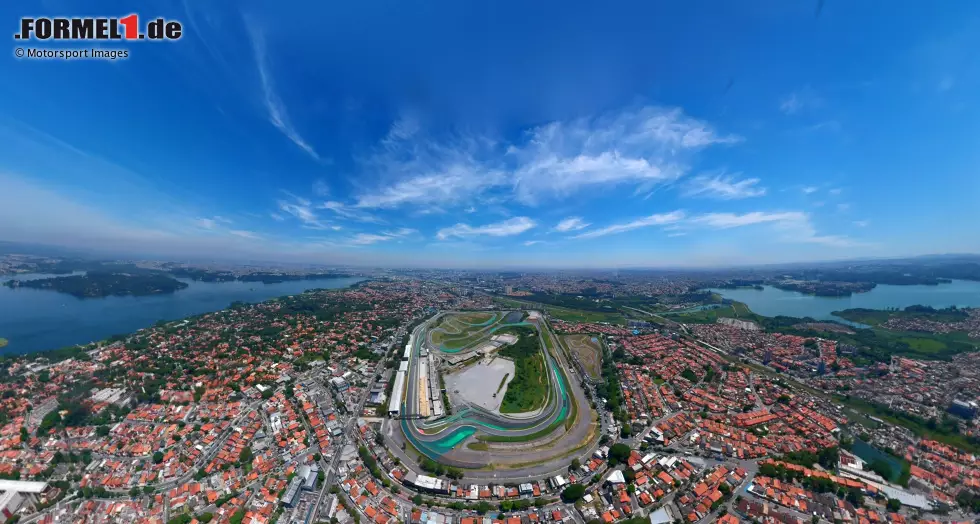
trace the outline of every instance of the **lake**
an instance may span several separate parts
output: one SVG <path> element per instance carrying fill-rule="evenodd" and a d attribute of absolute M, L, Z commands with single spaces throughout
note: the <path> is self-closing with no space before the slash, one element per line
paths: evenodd
<path fill-rule="evenodd" d="M 953 279 L 952 283 L 935 286 L 919 285 L 902 286 L 888 285 L 879 285 L 867 293 L 856 293 L 847 297 L 821 297 L 777 289 L 771 286 L 764 286 L 763 291 L 750 288 L 728 289 L 709 289 L 725 298 L 745 303 L 754 313 L 770 317 L 780 315 L 796 317 L 811 317 L 815 319 L 841 321 L 841 319 L 832 315 L 833 311 L 856 308 L 881 309 L 892 307 L 902 308 L 913 305 L 920 305 L 942 308 L 951 306 L 964 307 L 980 307 L 980 282 Z"/>
<path fill-rule="evenodd" d="M 888 479 L 893 482 L 897 481 L 902 474 L 903 462 L 896 458 L 882 451 L 859 439 L 855 439 L 851 450 L 853 454 L 859 457 L 867 463 L 866 470 L 870 470 L 870 464 L 876 460 L 881 460 L 887 463 L 891 470 L 891 474 Z"/>
<path fill-rule="evenodd" d="M 188 284 L 187 288 L 170 294 L 134 297 L 130 296 L 81 299 L 55 291 L 0 286 L 0 338 L 9 339 L 9 345 L 0 351 L 4 353 L 26 353 L 53 349 L 100 340 L 116 334 L 126 334 L 152 325 L 161 320 L 174 320 L 227 308 L 234 301 L 254 303 L 318 288 L 329 289 L 345 288 L 364 280 L 360 278 L 328 278 L 267 284 L 259 282 L 200 282 L 187 279 L 177 279 Z M 0 276 L 0 282 L 15 278 L 21 280 L 44 278 L 64 275 L 23 274 L 15 276 Z"/>

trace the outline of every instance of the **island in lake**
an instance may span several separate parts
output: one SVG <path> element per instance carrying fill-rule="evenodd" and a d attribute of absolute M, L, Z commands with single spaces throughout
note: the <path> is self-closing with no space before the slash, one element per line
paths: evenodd
<path fill-rule="evenodd" d="M 854 308 L 841 311 L 834 311 L 833 315 L 843 318 L 847 320 L 873 326 L 883 325 L 893 321 L 927 321 L 941 323 L 958 323 L 970 319 L 971 308 L 962 309 L 954 307 L 940 309 L 919 305 L 915 305 L 900 309 L 888 309 L 882 310 L 862 308 Z"/>
<path fill-rule="evenodd" d="M 0 337 L 0 348 L 6 347 L 7 346 L 9 342 L 7 339 Z"/>
<path fill-rule="evenodd" d="M 170 293 L 186 288 L 188 284 L 162 274 L 132 274 L 91 271 L 84 275 L 77 275 L 31 280 L 8 280 L 4 285 L 13 288 L 19 287 L 50 290 L 66 293 L 79 298 L 94 298 L 112 296 L 141 296 Z"/>
<path fill-rule="evenodd" d="M 771 283 L 773 287 L 786 291 L 791 291 L 818 296 L 825 296 L 836 297 L 849 296 L 855 293 L 862 293 L 870 291 L 877 285 L 872 282 L 856 282 L 824 281 L 810 280 L 806 281 L 796 280 L 788 280 Z"/>

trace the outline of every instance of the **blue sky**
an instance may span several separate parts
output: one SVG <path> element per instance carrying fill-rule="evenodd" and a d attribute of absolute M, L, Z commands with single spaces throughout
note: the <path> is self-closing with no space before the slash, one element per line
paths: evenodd
<path fill-rule="evenodd" d="M 825 2 L 817 15 L 817 2 L 559 2 L 213 2 L 155 2 L 139 15 L 181 20 L 185 35 L 179 42 L 104 44 L 131 51 L 128 60 L 68 62 L 0 58 L 0 239 L 56 244 L 114 253 L 201 260 L 237 260 L 443 267 L 622 267 L 707 266 L 980 251 L 980 104 L 980 4 L 973 2 Z M 50 1 L 35 4 L 6 2 L 0 10 L 11 33 L 24 15 L 127 15 L 126 4 Z M 86 44 L 33 42 L 35 46 L 79 48 Z"/>

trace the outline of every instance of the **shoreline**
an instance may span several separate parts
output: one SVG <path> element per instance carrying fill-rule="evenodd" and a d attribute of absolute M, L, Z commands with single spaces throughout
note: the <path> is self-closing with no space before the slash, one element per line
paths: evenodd
<path fill-rule="evenodd" d="M 159 318 L 140 323 L 139 327 L 114 330 L 105 329 L 111 333 L 84 341 L 36 349 L 18 350 L 15 345 L 11 346 L 9 339 L 2 339 L 7 341 L 6 345 L 0 344 L 0 358 L 18 358 L 22 357 L 35 358 L 47 353 L 70 351 L 115 339 L 119 337 L 127 337 L 139 331 L 150 327 L 159 322 L 170 323 L 230 309 L 235 303 L 256 304 L 272 301 L 320 289 L 328 291 L 353 289 L 373 279 L 365 277 L 337 277 L 318 280 L 301 280 L 293 283 L 306 283 L 311 285 L 299 291 L 289 292 L 285 290 L 275 295 L 256 299 L 242 298 L 231 300 L 218 307 L 209 308 L 195 313 L 183 314 L 173 318 Z M 90 303 L 95 304 L 103 303 L 107 300 L 123 300 L 127 301 L 179 297 L 177 293 L 140 296 L 117 296 L 101 297 L 97 300 L 88 300 L 75 297 L 70 299 L 82 304 Z M 326 288 L 315 284 L 328 280 L 352 280 L 349 284 L 340 287 Z M 205 285 L 220 285 L 225 283 L 196 282 Z M 235 282 L 232 284 L 253 284 L 246 282 Z M 30 290 L 46 294 L 46 290 Z M 52 296 L 65 295 L 53 291 Z M 51 330 L 61 329 L 56 326 Z M 265 285 L 280 285 L 278 284 L 261 284 Z"/>

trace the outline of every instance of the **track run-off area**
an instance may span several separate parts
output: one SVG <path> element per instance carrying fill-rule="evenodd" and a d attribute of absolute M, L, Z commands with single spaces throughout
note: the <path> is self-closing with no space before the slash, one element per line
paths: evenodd
<path fill-rule="evenodd" d="M 525 468 L 540 469 L 552 462 L 568 461 L 573 454 L 586 452 L 599 440 L 600 428 L 596 415 L 558 337 L 553 333 L 544 318 L 534 313 L 497 311 L 493 312 L 441 312 L 421 324 L 413 331 L 407 361 L 406 385 L 396 418 L 407 455 L 417 454 L 446 465 L 459 468 L 509 470 L 513 473 Z M 426 388 L 418 386 L 421 373 L 455 373 L 483 359 L 505 358 L 496 354 L 501 342 L 496 333 L 513 333 L 534 333 L 543 359 L 547 377 L 547 399 L 536 409 L 523 413 L 504 413 L 479 406 L 449 391 L 448 415 L 437 417 L 419 415 L 419 401 Z M 502 384 L 498 378 L 479 385 L 493 395 Z"/>

